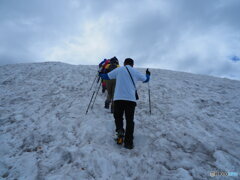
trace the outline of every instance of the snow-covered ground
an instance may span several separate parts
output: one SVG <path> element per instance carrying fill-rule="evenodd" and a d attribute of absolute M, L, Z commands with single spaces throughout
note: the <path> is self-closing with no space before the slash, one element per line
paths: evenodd
<path fill-rule="evenodd" d="M 210 171 L 220 171 L 240 172 L 240 81 L 231 80 L 171 71 L 153 69 L 150 83 L 152 106 L 152 115 L 149 115 L 148 92 L 148 84 L 137 83 L 140 99 L 136 108 L 135 121 L 135 148 L 131 151 L 115 144 L 114 140 L 115 130 L 113 115 L 103 108 L 106 94 L 99 93 L 94 108 L 84 115 L 93 92 L 89 90 L 96 74 L 97 66 L 77 66 L 60 63 L 38 63 L 34 64 L 21 64 L 0 66 L 0 179 L 17 179 L 21 180 L 44 179 L 60 179 L 64 180 L 77 179 L 107 179 L 111 180 L 130 179 L 171 179 L 222 179 L 218 177 L 210 177 Z M 139 71 L 145 72 L 144 68 Z"/>

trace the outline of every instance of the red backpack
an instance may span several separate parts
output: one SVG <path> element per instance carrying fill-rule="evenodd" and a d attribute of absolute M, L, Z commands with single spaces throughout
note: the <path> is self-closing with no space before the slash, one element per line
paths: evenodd
<path fill-rule="evenodd" d="M 106 67 L 109 63 L 110 65 L 110 59 L 106 60 L 106 61 L 102 66 L 101 73 L 105 73 Z"/>

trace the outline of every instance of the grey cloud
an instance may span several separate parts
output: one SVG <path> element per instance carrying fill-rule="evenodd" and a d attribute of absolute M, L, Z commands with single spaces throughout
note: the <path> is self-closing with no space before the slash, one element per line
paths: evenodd
<path fill-rule="evenodd" d="M 202 42 L 208 46 L 210 46 L 209 42 L 203 42 L 207 40 L 211 42 L 220 40 L 220 44 L 222 44 L 225 36 L 231 36 L 231 32 L 222 31 L 222 27 L 225 22 L 230 23 L 229 19 L 235 19 L 235 18 L 239 11 L 229 12 L 228 17 L 225 17 L 225 11 L 234 5 L 224 5 L 218 8 L 218 4 L 222 1 L 191 1 L 187 0 L 185 1 L 176 1 L 170 5 L 174 7 L 172 8 L 171 15 L 167 18 L 158 13 L 145 13 L 139 15 L 139 21 L 136 20 L 131 24 L 123 28 L 123 38 L 128 39 L 128 44 L 126 45 L 124 50 L 132 54 L 134 53 L 136 57 L 142 57 L 143 61 L 152 62 L 155 58 L 159 61 L 172 61 L 172 68 L 188 71 L 190 69 L 194 72 L 210 73 L 212 70 L 204 67 L 204 63 L 207 66 L 206 60 L 201 60 L 198 53 L 192 54 L 185 56 L 185 59 L 182 59 L 176 55 L 174 58 L 169 59 L 165 59 L 166 54 L 174 54 L 175 50 L 184 45 L 184 41 L 197 37 L 203 36 Z M 184 49 L 188 55 L 191 50 L 190 46 L 189 49 Z M 231 24 L 227 24 L 226 29 L 231 28 Z M 223 42 L 228 46 L 232 42 Z M 143 55 L 139 56 L 135 54 L 140 54 L 144 51 Z M 213 58 L 210 53 L 209 60 Z M 216 63 L 216 68 L 217 66 L 221 64 L 221 63 Z M 236 24 L 232 24 L 234 28 Z M 216 49 L 213 53 L 217 53 Z M 211 35 L 215 33 L 214 37 Z M 208 39 L 205 39 L 207 35 Z M 197 44 L 191 44 L 197 46 Z M 218 28 L 220 28 L 218 32 Z"/>
<path fill-rule="evenodd" d="M 127 57 L 135 58 L 138 66 L 150 64 L 154 67 L 165 67 L 175 70 L 188 71 L 199 73 L 211 74 L 213 72 L 218 75 L 225 74 L 236 74 L 239 69 L 239 62 L 233 69 L 232 65 L 226 65 L 227 57 L 233 54 L 238 54 L 240 42 L 236 39 L 240 37 L 239 32 L 240 2 L 237 0 L 217 0 L 213 1 L 205 0 L 200 0 L 194 1 L 190 0 L 154 1 L 143 0 L 139 1 L 129 0 L 116 1 L 106 0 L 101 1 L 95 0 L 91 1 L 85 0 L 72 0 L 66 1 L 60 0 L 47 0 L 39 1 L 25 0 L 21 1 L 13 0 L 2 0 L 0 3 L 0 57 L 5 57 L 5 59 L 17 59 L 48 60 L 43 54 L 46 50 L 56 48 L 60 53 L 60 59 L 73 59 L 75 54 L 71 54 L 71 51 L 64 53 L 64 49 L 74 48 L 83 46 L 82 53 L 77 54 L 76 59 L 86 56 L 85 52 L 88 45 L 86 36 L 101 37 L 96 39 L 97 43 L 107 47 L 107 51 L 102 52 L 94 47 L 94 43 L 90 43 L 88 52 L 95 53 L 95 57 L 100 56 L 96 61 L 96 65 L 99 59 L 116 55 L 122 60 Z M 89 26 L 89 30 L 96 34 L 86 33 L 86 26 Z M 208 66 L 208 62 L 212 62 L 212 66 Z M 4 58 L 1 58 L 0 64 L 2 64 Z M 211 59 L 218 59 L 213 63 Z M 11 54 L 11 58 L 7 58 Z"/>

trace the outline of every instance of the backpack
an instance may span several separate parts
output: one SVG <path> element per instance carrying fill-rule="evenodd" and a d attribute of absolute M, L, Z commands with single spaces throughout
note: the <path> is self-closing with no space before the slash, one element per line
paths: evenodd
<path fill-rule="evenodd" d="M 112 71 L 113 70 L 118 67 L 119 63 L 117 58 L 116 57 L 112 57 L 114 58 L 111 58 L 109 63 L 111 63 L 107 66 L 106 67 L 106 73 L 108 73 Z"/>
<path fill-rule="evenodd" d="M 106 69 L 106 73 L 108 73 L 112 71 L 113 70 L 118 67 L 118 65 L 114 63 L 111 64 L 110 62 L 110 64 Z"/>
<path fill-rule="evenodd" d="M 110 62 L 110 60 L 107 60 L 103 63 L 105 64 L 102 64 L 100 72 L 102 73 L 106 73 L 106 67 Z"/>

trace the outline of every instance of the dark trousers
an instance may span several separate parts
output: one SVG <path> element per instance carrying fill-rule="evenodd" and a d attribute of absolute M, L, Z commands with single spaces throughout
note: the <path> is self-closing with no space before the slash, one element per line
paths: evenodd
<path fill-rule="evenodd" d="M 114 115 L 116 127 L 116 131 L 123 130 L 124 130 L 123 125 L 123 114 L 125 113 L 126 124 L 125 139 L 125 143 L 129 143 L 132 144 L 133 140 L 134 126 L 134 115 L 136 104 L 136 103 L 132 101 L 121 100 L 118 100 L 114 101 Z"/>

